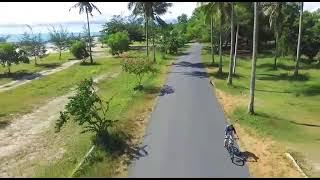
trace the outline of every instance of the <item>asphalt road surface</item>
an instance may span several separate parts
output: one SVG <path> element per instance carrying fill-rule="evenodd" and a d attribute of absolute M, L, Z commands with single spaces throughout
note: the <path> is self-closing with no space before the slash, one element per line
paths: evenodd
<path fill-rule="evenodd" d="M 248 169 L 244 162 L 235 159 L 234 164 L 230 158 L 227 151 L 223 146 L 224 134 L 224 129 L 227 123 L 222 110 L 219 105 L 217 100 L 213 93 L 205 68 L 202 66 L 200 58 L 201 48 L 201 44 L 195 43 L 185 54 L 177 59 L 171 70 L 166 84 L 167 86 L 160 96 L 153 112 L 142 144 L 141 157 L 134 161 L 129 171 L 129 177 L 249 177 Z"/>

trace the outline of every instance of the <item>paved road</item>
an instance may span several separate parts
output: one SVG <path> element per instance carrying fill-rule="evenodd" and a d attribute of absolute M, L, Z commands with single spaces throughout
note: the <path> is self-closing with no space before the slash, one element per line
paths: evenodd
<path fill-rule="evenodd" d="M 206 70 L 202 66 L 200 62 L 200 56 L 201 44 L 193 44 L 186 55 L 181 56 L 175 63 L 168 78 L 167 85 L 173 89 L 173 93 L 164 95 L 159 97 L 156 108 L 152 114 L 149 125 L 146 132 L 144 143 L 140 146 L 147 152 L 145 156 L 141 157 L 132 164 L 129 171 L 129 177 L 249 177 L 248 169 L 246 165 L 238 166 L 244 163 L 238 162 L 232 163 L 226 150 L 223 146 L 223 135 L 226 124 L 223 112 L 218 105 L 217 99 L 213 96 L 212 89 L 206 74 Z"/>

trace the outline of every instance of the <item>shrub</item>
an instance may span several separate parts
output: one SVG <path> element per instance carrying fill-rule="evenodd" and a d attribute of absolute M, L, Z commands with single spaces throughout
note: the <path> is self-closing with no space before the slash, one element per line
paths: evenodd
<path fill-rule="evenodd" d="M 117 55 L 121 54 L 129 49 L 129 40 L 128 33 L 126 32 L 118 32 L 113 34 L 112 34 L 108 37 L 107 42 L 107 43 L 111 50 L 112 55 Z"/>
<path fill-rule="evenodd" d="M 77 41 L 73 43 L 70 49 L 71 54 L 72 53 L 75 58 L 79 59 L 84 60 L 89 57 L 89 53 L 87 51 L 85 43 L 81 41 Z"/>
<path fill-rule="evenodd" d="M 143 85 L 141 84 L 144 76 L 149 73 L 153 73 L 157 72 L 157 70 L 154 66 L 154 64 L 150 61 L 146 61 L 140 58 L 135 60 L 133 59 L 127 59 L 122 63 L 122 67 L 123 71 L 127 72 L 127 73 L 135 75 L 138 85 L 133 89 L 137 90 L 136 89 L 140 90 L 143 89 Z"/>
<path fill-rule="evenodd" d="M 60 113 L 60 118 L 56 122 L 55 128 L 58 133 L 68 120 L 72 120 L 77 123 L 85 129 L 81 133 L 91 132 L 95 133 L 95 138 L 92 140 L 99 145 L 107 145 L 110 140 L 110 129 L 116 121 L 108 118 L 107 115 L 110 109 L 110 103 L 112 98 L 105 102 L 97 95 L 94 89 L 93 83 L 93 79 L 86 79 L 80 83 L 77 88 L 76 93 L 72 98 L 71 96 L 69 103 L 65 107 L 65 111 Z"/>
<path fill-rule="evenodd" d="M 29 57 L 28 59 L 27 54 L 25 51 L 18 49 L 17 48 L 15 45 L 8 43 L 4 43 L 0 44 L 0 63 L 3 67 L 7 67 L 8 71 L 9 74 L 11 72 L 10 69 L 10 68 L 12 64 L 18 64 L 21 62 L 25 63 L 29 63 Z"/>

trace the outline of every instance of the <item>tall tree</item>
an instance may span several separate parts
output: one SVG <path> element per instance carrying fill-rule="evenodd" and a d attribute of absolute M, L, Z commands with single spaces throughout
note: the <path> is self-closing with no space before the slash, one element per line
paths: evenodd
<path fill-rule="evenodd" d="M 172 6 L 172 3 L 160 2 L 129 2 L 128 7 L 129 10 L 132 10 L 132 13 L 135 15 L 143 15 L 145 20 L 145 24 L 146 44 L 146 52 L 148 58 L 149 56 L 149 22 L 150 20 L 154 20 L 161 21 L 161 19 L 159 16 L 164 14 L 167 12 L 168 8 Z"/>
<path fill-rule="evenodd" d="M 237 56 L 239 33 L 240 26 L 248 26 L 249 23 L 252 18 L 252 14 L 250 11 L 251 3 L 245 2 L 237 2 L 235 5 L 234 14 L 235 12 L 235 18 L 234 20 L 237 28 L 236 29 L 235 46 L 233 60 L 233 68 L 232 72 L 234 76 L 236 74 Z"/>
<path fill-rule="evenodd" d="M 222 73 L 222 36 L 223 32 L 222 31 L 224 23 L 227 20 L 228 16 L 228 12 L 230 12 L 230 3 L 226 2 L 201 2 L 200 5 L 203 6 L 203 9 L 206 16 L 208 20 L 211 19 L 212 16 L 215 15 L 219 16 L 219 57 L 220 61 L 219 64 L 219 68 L 218 73 Z"/>
<path fill-rule="evenodd" d="M 68 33 L 67 29 L 65 29 L 60 25 L 59 31 L 56 27 L 52 26 L 52 28 L 49 32 L 50 37 L 50 41 L 54 44 L 59 51 L 59 60 L 61 60 L 61 52 L 66 49 L 67 49 L 69 45 L 68 44 L 69 37 L 68 36 L 69 33 Z"/>
<path fill-rule="evenodd" d="M 230 54 L 230 58 L 229 71 L 227 83 L 228 85 L 232 85 L 233 66 L 234 48 L 234 4 L 235 3 L 231 2 L 231 26 L 230 24 L 231 28 L 231 43 Z"/>
<path fill-rule="evenodd" d="M 21 49 L 29 55 L 27 56 L 33 56 L 34 58 L 34 64 L 37 65 L 37 56 L 39 59 L 45 56 L 46 50 L 45 44 L 42 38 L 41 39 L 41 34 L 35 35 L 31 26 L 29 25 L 27 25 L 27 26 L 31 33 L 28 33 L 26 32 L 23 34 L 19 44 L 20 44 Z"/>
<path fill-rule="evenodd" d="M 281 37 L 282 30 L 284 18 L 283 10 L 284 8 L 285 2 L 268 2 L 263 4 L 264 14 L 270 17 L 269 18 L 270 29 L 272 29 L 274 33 L 275 41 L 275 45 L 274 64 L 274 69 L 277 69 L 277 58 L 279 54 L 278 52 L 279 50 L 279 40 Z"/>
<path fill-rule="evenodd" d="M 89 2 L 79 2 L 77 3 L 69 9 L 70 12 L 72 8 L 77 9 L 79 8 L 79 14 L 86 13 L 87 22 L 88 32 L 89 45 L 89 49 L 90 61 L 92 65 L 93 63 L 91 47 L 91 39 L 90 30 L 89 13 L 92 17 L 94 15 L 92 14 L 93 10 L 95 10 L 101 14 L 103 14 L 100 11 L 93 3 Z"/>
<path fill-rule="evenodd" d="M 299 27 L 298 42 L 297 46 L 296 63 L 295 67 L 294 76 L 297 76 L 298 74 L 299 67 L 300 55 L 300 48 L 301 36 L 302 24 L 303 8 L 303 2 L 301 2 L 300 9 Z"/>
<path fill-rule="evenodd" d="M 254 18 L 253 37 L 253 45 L 252 64 L 251 76 L 250 87 L 250 99 L 248 107 L 248 113 L 253 114 L 254 114 L 254 98 L 255 84 L 256 68 L 256 64 L 258 44 L 258 25 L 259 21 L 258 14 L 258 2 L 254 2 Z"/>

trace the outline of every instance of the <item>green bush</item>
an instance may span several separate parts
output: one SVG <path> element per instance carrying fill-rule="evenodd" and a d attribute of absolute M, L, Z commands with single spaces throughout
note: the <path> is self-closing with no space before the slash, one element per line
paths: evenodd
<path fill-rule="evenodd" d="M 9 74 L 11 72 L 10 69 L 10 68 L 12 64 L 18 64 L 21 62 L 25 63 L 29 63 L 29 59 L 27 56 L 26 52 L 22 50 L 17 50 L 17 48 L 15 45 L 8 43 L 1 43 L 0 46 L 0 63 L 3 67 L 7 67 L 8 71 Z"/>
<path fill-rule="evenodd" d="M 60 112 L 60 116 L 55 125 L 55 132 L 59 132 L 68 121 L 72 121 L 76 123 L 84 129 L 81 133 L 91 132 L 95 133 L 95 138 L 92 139 L 95 144 L 102 145 L 107 145 L 110 141 L 110 128 L 112 128 L 116 120 L 111 119 L 107 116 L 110 110 L 110 104 L 113 96 L 107 101 L 102 100 L 97 94 L 94 88 L 94 83 L 92 79 L 84 79 L 78 86 L 76 90 L 76 94 L 70 98 L 70 100 L 66 106 L 64 111 Z"/>
<path fill-rule="evenodd" d="M 107 40 L 107 43 L 111 50 L 112 55 L 117 55 L 121 54 L 129 49 L 129 40 L 128 33 L 124 31 L 125 32 L 118 32 L 110 35 Z"/>
<path fill-rule="evenodd" d="M 154 65 L 153 62 L 144 60 L 140 58 L 139 59 L 132 60 L 134 59 L 128 59 L 123 61 L 122 66 L 123 71 L 124 71 L 130 74 L 134 74 L 136 78 L 138 85 L 133 89 L 139 89 L 139 90 L 143 89 L 142 80 L 145 75 L 149 73 L 153 73 L 157 72 L 157 70 Z"/>
<path fill-rule="evenodd" d="M 70 51 L 75 58 L 79 59 L 84 60 L 89 57 L 89 53 L 87 51 L 85 43 L 81 41 L 77 41 L 73 43 L 70 49 Z"/>

